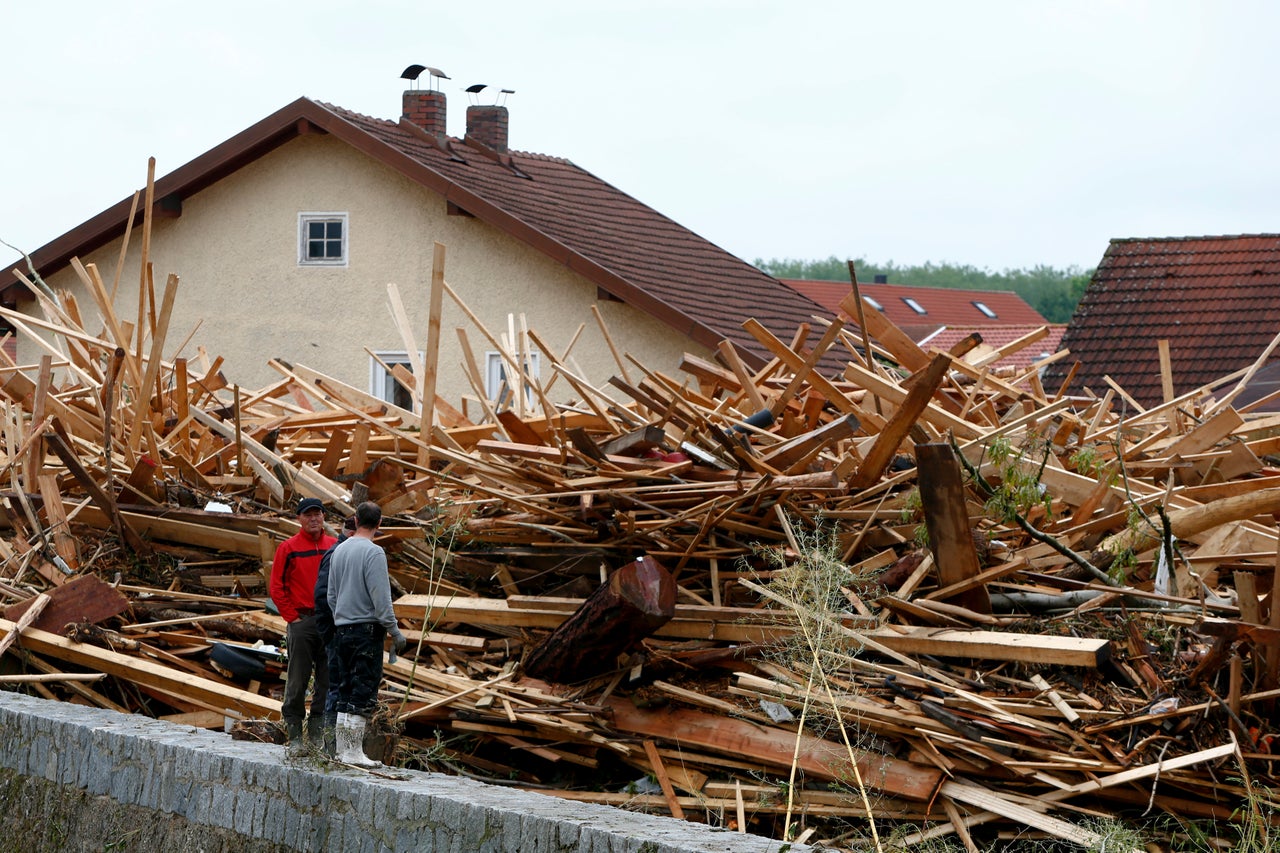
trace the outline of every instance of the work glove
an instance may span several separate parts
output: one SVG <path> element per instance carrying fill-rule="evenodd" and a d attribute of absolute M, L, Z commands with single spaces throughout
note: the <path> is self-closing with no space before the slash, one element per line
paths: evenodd
<path fill-rule="evenodd" d="M 388 662 L 394 664 L 397 660 L 398 654 L 406 648 L 407 644 L 407 639 L 401 632 L 397 632 L 392 635 L 392 646 L 388 656 Z"/>

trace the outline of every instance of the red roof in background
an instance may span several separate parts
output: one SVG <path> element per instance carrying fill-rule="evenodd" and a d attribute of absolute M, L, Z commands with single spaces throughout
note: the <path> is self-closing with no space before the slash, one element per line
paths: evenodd
<path fill-rule="evenodd" d="M 442 196 L 453 205 L 568 266 L 606 292 L 655 317 L 695 341 L 714 349 L 720 340 L 729 339 L 759 365 L 768 360 L 768 353 L 741 325 L 753 317 L 784 341 L 790 341 L 799 325 L 824 312 L 818 304 L 569 161 L 543 155 L 515 152 L 501 154 L 456 138 L 438 139 L 408 122 L 377 119 L 302 97 L 275 113 L 156 181 L 155 199 L 183 200 L 303 133 L 328 133 Z M 42 275 L 123 235 L 131 202 L 129 197 L 30 254 L 37 269 Z M 17 285 L 11 269 L 26 269 L 20 261 L 4 271 L 0 289 Z M 821 362 L 825 368 L 836 365 L 830 354 Z"/>
<path fill-rule="evenodd" d="M 1179 395 L 1254 363 L 1280 329 L 1280 234 L 1112 240 L 1061 341 L 1081 365 L 1071 389 L 1089 388 L 1100 395 L 1106 387 L 1103 377 L 1108 375 L 1141 404 L 1148 407 L 1163 400 L 1157 341 L 1168 339 L 1175 393 Z M 1070 365 L 1055 365 L 1049 375 L 1063 376 Z"/>
<path fill-rule="evenodd" d="M 1025 326 L 948 326 L 919 341 L 919 345 L 926 350 L 948 351 L 969 335 L 976 332 L 981 336 L 983 345 L 997 349 L 1039 329 L 1046 324 Z M 1051 324 L 1046 336 L 993 363 L 994 367 L 1028 368 L 1035 362 L 1058 351 L 1067 326 L 1061 324 Z"/>
<path fill-rule="evenodd" d="M 922 327 L 935 329 L 940 326 L 1044 325 L 1049 322 L 1016 293 L 1009 291 L 987 291 L 859 282 L 859 292 L 864 297 L 873 299 L 883 314 L 900 327 Z M 845 282 L 781 279 L 788 285 L 834 313 L 838 313 L 840 301 L 852 291 L 851 283 Z M 907 303 L 908 298 L 925 311 L 917 311 Z M 985 305 L 992 314 L 984 313 L 975 303 Z"/>

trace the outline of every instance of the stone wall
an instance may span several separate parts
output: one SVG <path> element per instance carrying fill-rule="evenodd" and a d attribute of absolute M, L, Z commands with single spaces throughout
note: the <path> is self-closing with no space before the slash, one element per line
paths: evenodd
<path fill-rule="evenodd" d="M 233 740 L 225 734 L 0 690 L 0 833 L 10 851 L 202 851 L 206 853 L 272 853 L 295 850 L 370 853 L 385 851 L 436 851 L 452 853 L 764 853 L 801 852 L 812 848 L 714 829 L 703 825 L 587 804 L 437 774 L 387 769 L 388 778 L 354 769 L 322 767 L 307 759 L 287 759 L 284 747 Z"/>

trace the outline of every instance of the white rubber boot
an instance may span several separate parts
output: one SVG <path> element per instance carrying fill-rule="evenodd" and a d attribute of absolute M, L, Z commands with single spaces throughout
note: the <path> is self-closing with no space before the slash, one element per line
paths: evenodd
<path fill-rule="evenodd" d="M 337 760 L 344 763 L 365 767 L 376 767 L 380 763 L 368 758 L 363 751 L 363 737 L 367 722 L 363 716 L 352 714 L 340 714 L 338 715 L 337 738 Z"/>

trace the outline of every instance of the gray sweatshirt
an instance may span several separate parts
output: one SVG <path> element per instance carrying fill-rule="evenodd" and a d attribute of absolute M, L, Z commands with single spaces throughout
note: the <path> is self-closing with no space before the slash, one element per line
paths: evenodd
<path fill-rule="evenodd" d="M 386 556 L 384 550 L 370 540 L 359 536 L 353 536 L 339 544 L 332 555 L 326 597 L 332 611 L 335 626 L 371 622 L 382 623 L 393 637 L 400 634 L 393 611 Z"/>

